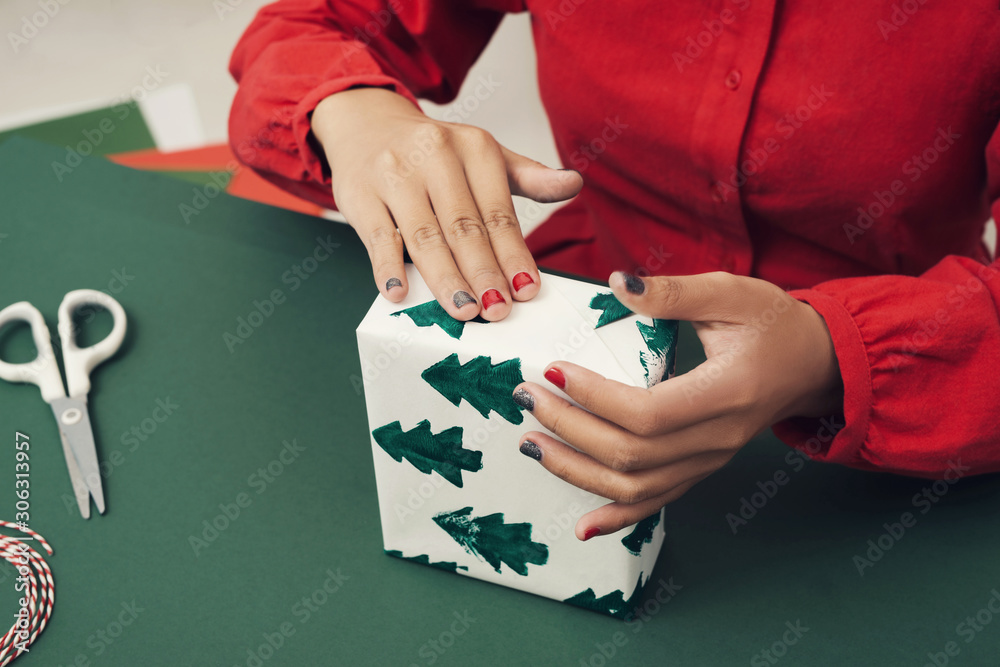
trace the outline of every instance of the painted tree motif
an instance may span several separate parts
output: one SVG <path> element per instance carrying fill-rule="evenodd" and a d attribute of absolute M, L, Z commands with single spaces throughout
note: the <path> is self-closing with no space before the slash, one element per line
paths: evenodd
<path fill-rule="evenodd" d="M 372 433 L 377 444 L 396 461 L 401 462 L 404 457 L 416 468 L 426 474 L 437 472 L 456 487 L 463 487 L 462 471 L 476 472 L 482 469 L 482 452 L 462 448 L 462 435 L 463 431 L 461 427 L 452 427 L 434 435 L 429 420 L 423 420 L 409 431 L 403 432 L 399 420 L 375 429 Z"/>
<path fill-rule="evenodd" d="M 468 567 L 459 565 L 453 562 L 430 562 L 429 556 L 425 554 L 409 557 L 403 555 L 401 551 L 395 550 L 385 550 L 386 554 L 400 559 L 421 564 L 451 572 L 455 572 L 460 569 L 461 570 L 467 571 Z"/>
<path fill-rule="evenodd" d="M 434 517 L 434 521 L 468 552 L 484 560 L 492 566 L 497 573 L 501 573 L 501 563 L 505 563 L 508 567 L 521 576 L 528 576 L 527 564 L 544 565 L 548 559 L 548 547 L 544 544 L 532 541 L 531 536 L 532 525 L 528 523 L 505 523 L 503 513 L 496 513 L 481 517 L 472 517 L 472 506 L 458 510 L 439 514 Z"/>
<path fill-rule="evenodd" d="M 513 424 L 521 424 L 523 420 L 521 409 L 512 399 L 513 390 L 523 381 L 518 357 L 493 365 L 489 356 L 477 356 L 463 366 L 459 361 L 458 355 L 454 353 L 424 371 L 420 376 L 457 407 L 463 398 L 484 417 L 488 418 L 491 410 Z"/>
<path fill-rule="evenodd" d="M 435 299 L 415 306 L 392 313 L 395 318 L 405 314 L 419 327 L 430 327 L 436 325 L 454 339 L 460 339 L 466 323 L 452 318 Z"/>
<path fill-rule="evenodd" d="M 676 320 L 670 320 L 654 319 L 651 326 L 637 320 L 636 324 L 647 346 L 647 351 L 640 351 L 640 360 L 645 372 L 645 376 L 647 387 L 653 386 L 664 380 L 668 379 L 674 370 L 678 324 Z"/>
<path fill-rule="evenodd" d="M 563 601 L 569 604 L 621 618 L 628 616 L 637 605 L 641 596 L 643 588 L 642 579 L 642 573 L 640 573 L 635 589 L 629 598 L 625 599 L 622 591 L 616 590 L 604 596 L 598 598 L 591 587 L 586 590 Z"/>
<path fill-rule="evenodd" d="M 590 301 L 589 308 L 602 311 L 597 323 L 595 329 L 627 317 L 633 314 L 631 310 L 626 307 L 615 297 L 613 293 L 608 292 L 596 294 Z"/>
<path fill-rule="evenodd" d="M 656 513 L 637 523 L 631 533 L 621 540 L 622 543 L 631 554 L 635 556 L 639 556 L 644 545 L 652 542 L 654 531 L 659 524 L 661 519 L 661 511 L 657 511 Z"/>

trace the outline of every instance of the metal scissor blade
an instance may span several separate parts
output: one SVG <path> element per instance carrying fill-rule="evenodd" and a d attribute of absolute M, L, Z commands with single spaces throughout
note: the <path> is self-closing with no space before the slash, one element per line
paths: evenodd
<path fill-rule="evenodd" d="M 71 481 L 80 512 L 83 518 L 89 519 L 90 515 L 90 493 L 77 466 L 75 457 L 63 432 L 60 429 L 60 437 Z"/>
<path fill-rule="evenodd" d="M 52 401 L 51 405 L 62 437 L 68 445 L 78 468 L 77 473 L 82 479 L 94 501 L 99 513 L 103 514 L 105 509 L 100 472 L 90 420 L 85 399 L 59 398 Z"/>

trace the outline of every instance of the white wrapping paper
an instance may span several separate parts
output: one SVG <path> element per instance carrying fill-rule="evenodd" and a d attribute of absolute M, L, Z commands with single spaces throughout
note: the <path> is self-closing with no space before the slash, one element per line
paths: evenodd
<path fill-rule="evenodd" d="M 545 430 L 533 416 L 513 403 L 509 393 L 523 378 L 560 392 L 543 378 L 543 369 L 554 360 L 568 360 L 626 384 L 651 387 L 673 371 L 676 323 L 628 315 L 607 288 L 545 274 L 540 292 L 532 301 L 515 303 L 511 315 L 500 323 L 470 322 L 460 325 L 447 318 L 414 268 L 408 265 L 409 294 L 399 305 L 378 297 L 357 330 L 385 550 L 392 555 L 618 616 L 628 612 L 651 573 L 664 538 L 659 512 L 631 529 L 581 542 L 574 536 L 575 521 L 585 513 L 609 502 L 560 480 L 518 450 L 521 435 L 530 430 Z"/>

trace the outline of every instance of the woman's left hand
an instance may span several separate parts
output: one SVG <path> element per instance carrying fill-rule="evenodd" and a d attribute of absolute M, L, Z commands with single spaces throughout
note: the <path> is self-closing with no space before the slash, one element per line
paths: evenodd
<path fill-rule="evenodd" d="M 520 450 L 557 476 L 581 488 L 614 501 L 579 518 L 575 533 L 580 540 L 613 533 L 649 516 L 727 463 L 746 442 L 774 423 L 793 416 L 816 417 L 840 413 L 843 393 L 840 373 L 830 335 L 822 317 L 810 305 L 797 301 L 772 283 L 718 272 L 693 276 L 640 278 L 615 272 L 609 282 L 617 298 L 634 312 L 656 318 L 692 321 L 708 359 L 694 370 L 647 389 L 625 385 L 563 360 L 549 365 L 544 377 L 564 390 L 583 410 L 533 382 L 518 386 L 531 396 L 517 395 L 520 404 L 533 404 L 532 415 L 565 443 L 540 432 L 529 432 L 521 439 Z"/>

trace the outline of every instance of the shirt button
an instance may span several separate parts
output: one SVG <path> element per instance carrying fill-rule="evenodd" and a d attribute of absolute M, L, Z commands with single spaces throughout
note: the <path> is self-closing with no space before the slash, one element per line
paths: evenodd
<path fill-rule="evenodd" d="M 725 80 L 726 87 L 734 91 L 738 89 L 742 81 L 742 76 L 740 70 L 734 69 L 730 71 Z"/>

